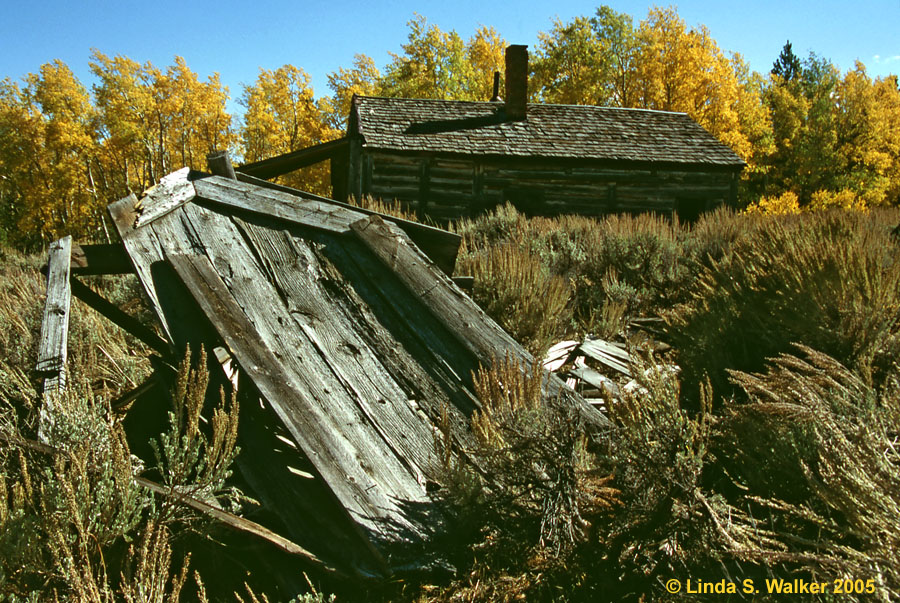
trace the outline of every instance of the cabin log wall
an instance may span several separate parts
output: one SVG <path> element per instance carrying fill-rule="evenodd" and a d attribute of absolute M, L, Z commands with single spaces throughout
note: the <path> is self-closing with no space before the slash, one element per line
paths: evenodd
<path fill-rule="evenodd" d="M 484 157 L 425 156 L 415 153 L 406 154 L 368 149 L 362 147 L 358 164 L 365 177 L 361 179 L 361 194 L 388 200 L 399 199 L 410 211 L 423 212 L 440 221 L 475 215 L 509 200 L 527 214 L 549 216 L 565 214 L 600 215 L 623 212 L 634 213 L 651 211 L 670 214 L 682 204 L 694 204 L 704 211 L 722 204 L 735 204 L 738 171 L 725 169 L 670 166 L 629 166 L 559 160 L 519 159 Z"/>

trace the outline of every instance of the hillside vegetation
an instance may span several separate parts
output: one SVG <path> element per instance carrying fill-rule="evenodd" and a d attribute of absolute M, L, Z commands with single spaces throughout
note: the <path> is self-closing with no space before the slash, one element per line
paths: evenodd
<path fill-rule="evenodd" d="M 540 401 L 536 381 L 505 361 L 475 378 L 485 409 L 471 418 L 478 446 L 467 452 L 488 475 L 448 460 L 442 493 L 457 522 L 446 539 L 436 543 L 459 571 L 449 582 L 389 584 L 363 594 L 344 583 L 321 583 L 342 598 L 397 600 L 687 600 L 691 596 L 666 592 L 667 579 L 756 584 L 765 599 L 765 579 L 859 580 L 874 591 L 841 596 L 851 601 L 893 600 L 900 596 L 900 462 L 896 447 L 900 417 L 900 372 L 896 364 L 900 309 L 900 246 L 890 233 L 900 219 L 898 210 L 855 212 L 836 210 L 791 216 L 747 215 L 720 209 L 689 227 L 654 216 L 612 216 L 600 222 L 583 218 L 527 219 L 508 206 L 457 226 L 465 241 L 457 271 L 475 275 L 475 300 L 537 353 L 561 337 L 591 333 L 614 337 L 629 334 L 641 386 L 608 406 L 614 429 L 593 432 L 553 402 Z M 129 472 L 139 462 L 158 478 L 214 497 L 237 510 L 240 497 L 229 485 L 229 437 L 236 414 L 221 400 L 219 433 L 196 428 L 205 377 L 184 365 L 170 395 L 159 400 L 174 409 L 157 440 L 159 453 L 137 461 L 121 426 L 129 411 L 109 407 L 116 394 L 139 382 L 149 372 L 141 346 L 77 303 L 70 338 L 72 387 L 51 443 L 68 452 L 54 457 L 29 447 L 36 434 L 38 397 L 30 377 L 43 293 L 36 259 L 6 250 L 0 280 L 2 338 L 0 373 L 0 432 L 7 442 L 0 457 L 0 595 L 9 600 L 174 600 L 198 597 L 220 581 L 216 595 L 280 599 L 271 575 L 229 546 L 204 543 L 213 526 L 135 487 Z M 139 299 L 127 277 L 103 280 L 104 293 L 140 313 Z M 663 356 L 650 352 L 634 320 L 642 318 L 654 337 L 674 346 Z M 680 375 L 652 368 L 665 361 L 681 365 Z M 229 581 L 223 582 L 221 559 L 230 559 Z M 811 594 L 797 600 L 827 600 Z"/>

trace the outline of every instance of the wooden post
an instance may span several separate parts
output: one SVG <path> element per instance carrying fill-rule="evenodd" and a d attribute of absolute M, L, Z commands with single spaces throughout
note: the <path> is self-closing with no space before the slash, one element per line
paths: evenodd
<path fill-rule="evenodd" d="M 207 155 L 207 165 L 210 172 L 214 175 L 236 180 L 237 178 L 234 168 L 229 155 L 228 151 L 213 151 Z"/>
<path fill-rule="evenodd" d="M 39 439 L 46 443 L 48 430 L 53 420 L 56 396 L 65 390 L 66 382 L 67 337 L 71 299 L 70 273 L 72 238 L 68 236 L 53 243 L 50 248 L 48 263 L 46 303 L 43 316 L 36 371 L 44 380 L 43 384 L 44 402 L 40 412 L 38 434 Z"/>

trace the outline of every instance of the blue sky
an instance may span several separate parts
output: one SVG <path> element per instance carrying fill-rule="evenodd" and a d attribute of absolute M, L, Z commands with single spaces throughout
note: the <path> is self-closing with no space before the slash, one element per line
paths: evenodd
<path fill-rule="evenodd" d="M 110 0 L 50 0 L 46 2 L 6 0 L 0 27 L 0 79 L 7 77 L 17 81 L 47 62 L 61 58 L 87 86 L 92 83 L 88 65 L 92 47 L 110 55 L 123 54 L 141 62 L 150 61 L 160 68 L 172 64 L 174 55 L 184 56 L 189 67 L 204 77 L 217 71 L 234 99 L 241 95 L 242 84 L 252 84 L 260 68 L 273 69 L 290 62 L 309 72 L 317 95 L 330 94 L 326 74 L 351 64 L 355 52 L 369 54 L 381 68 L 389 59 L 388 51 L 398 52 L 408 33 L 407 23 L 417 11 L 445 30 L 454 29 L 467 39 L 479 25 L 491 25 L 510 43 L 536 44 L 538 32 L 550 30 L 554 17 L 566 21 L 578 15 L 592 15 L 600 2 L 573 0 L 502 2 L 483 0 L 454 0 L 439 2 L 417 0 L 370 0 L 366 2 L 305 0 L 266 2 L 193 2 Z M 788 38 L 797 54 L 805 57 L 811 50 L 835 63 L 844 72 L 859 58 L 873 77 L 900 72 L 900 0 L 831 1 L 747 0 L 743 2 L 693 0 L 676 3 L 679 14 L 689 25 L 706 24 L 722 50 L 740 52 L 756 71 L 767 72 Z M 644 18 L 652 3 L 607 1 L 615 10 L 631 14 L 636 22 Z"/>

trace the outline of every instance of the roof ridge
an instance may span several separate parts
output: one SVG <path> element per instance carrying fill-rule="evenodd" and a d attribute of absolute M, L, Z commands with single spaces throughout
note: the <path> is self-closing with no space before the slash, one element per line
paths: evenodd
<path fill-rule="evenodd" d="M 636 107 L 619 107 L 607 105 L 593 105 L 535 102 L 527 102 L 528 105 L 534 107 L 560 107 L 584 109 L 595 109 L 619 111 L 655 113 L 660 114 L 682 115 L 689 116 L 686 112 L 644 108 Z M 358 95 L 357 98 L 361 100 L 407 101 L 437 103 L 447 103 L 481 105 L 494 106 L 492 107 L 502 106 L 503 104 L 496 101 L 481 101 L 457 99 L 443 99 L 398 97 L 363 95 Z"/>

